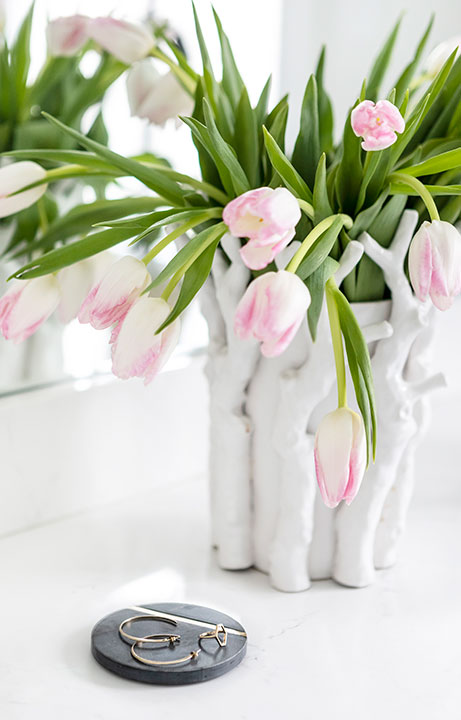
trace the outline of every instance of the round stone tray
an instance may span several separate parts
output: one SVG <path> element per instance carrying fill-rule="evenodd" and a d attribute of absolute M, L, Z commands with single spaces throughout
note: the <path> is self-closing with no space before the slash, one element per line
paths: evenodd
<path fill-rule="evenodd" d="M 156 633 L 177 634 L 181 636 L 180 642 L 173 646 L 163 645 L 153 648 L 146 645 L 136 651 L 148 659 L 165 661 L 187 656 L 190 652 L 200 650 L 198 657 L 183 664 L 158 667 L 145 665 L 133 658 L 130 651 L 131 646 L 120 637 L 118 629 L 121 622 L 131 617 L 142 614 L 141 607 L 214 624 L 222 623 L 225 627 L 245 632 L 243 626 L 231 617 L 213 609 L 201 606 L 177 603 L 157 603 L 138 606 L 138 610 L 126 608 L 119 610 L 105 617 L 97 623 L 93 629 L 91 639 L 91 651 L 97 662 L 110 671 L 124 678 L 146 683 L 169 685 L 178 685 L 202 682 L 222 675 L 238 665 L 245 656 L 247 641 L 246 637 L 228 633 L 226 646 L 221 648 L 214 639 L 202 640 L 199 645 L 199 635 L 204 632 L 209 632 L 211 628 L 192 625 L 178 619 L 176 628 L 156 619 L 141 621 L 131 626 L 130 633 L 140 637 Z"/>

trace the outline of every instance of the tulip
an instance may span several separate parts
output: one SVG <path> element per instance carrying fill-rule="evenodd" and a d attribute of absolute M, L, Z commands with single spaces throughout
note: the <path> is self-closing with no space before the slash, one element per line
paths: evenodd
<path fill-rule="evenodd" d="M 366 467 L 366 440 L 362 417 L 347 407 L 341 407 L 323 417 L 316 434 L 314 453 L 316 474 L 319 487 L 324 503 L 331 508 L 336 507 L 342 499 L 349 505 L 356 495 L 360 487 Z"/>
<path fill-rule="evenodd" d="M 88 294 L 81 307 L 78 318 L 81 323 L 89 323 L 96 329 L 105 329 L 122 319 L 135 301 L 152 280 L 144 264 L 139 260 L 131 256 L 124 256 L 113 264 L 102 277 L 101 281 L 94 285 Z"/>
<path fill-rule="evenodd" d="M 69 17 L 61 17 L 49 22 L 46 31 L 48 50 L 52 56 L 71 56 L 77 53 L 81 50 L 88 40 L 87 29 L 89 18 L 82 15 L 77 14 Z"/>
<path fill-rule="evenodd" d="M 101 18 L 90 19 L 87 28 L 88 35 L 105 50 L 122 62 L 129 65 L 140 60 L 148 55 L 155 43 L 153 35 L 144 28 L 125 21 L 116 19 L 111 17 L 99 17 Z"/>
<path fill-rule="evenodd" d="M 46 191 L 47 185 L 43 184 L 20 193 L 13 195 L 22 188 L 42 179 L 46 176 L 46 172 L 41 166 L 34 162 L 28 161 L 22 161 L 4 166 L 0 170 L 0 218 L 6 217 L 22 210 L 34 204 Z"/>
<path fill-rule="evenodd" d="M 262 343 L 261 352 L 266 357 L 271 357 L 279 355 L 286 349 L 294 337 L 301 324 L 310 303 L 310 293 L 303 281 L 293 273 L 282 270 L 277 272 L 268 272 L 261 275 L 251 282 L 236 309 L 234 324 L 234 330 L 237 336 L 242 339 L 247 339 L 252 336 Z"/>
<path fill-rule="evenodd" d="M 457 53 L 456 57 L 458 57 L 460 53 L 461 41 L 461 36 L 456 36 L 437 45 L 427 58 L 425 65 L 425 74 L 428 79 L 434 78 L 439 72 L 452 53 L 457 49 Z"/>
<path fill-rule="evenodd" d="M 157 335 L 155 333 L 171 312 L 171 308 L 164 299 L 144 296 L 137 300 L 119 325 L 113 339 L 112 356 L 113 362 L 112 369 L 114 374 L 121 379 L 127 379 L 131 377 L 143 377 L 146 385 L 150 383 L 167 361 L 172 353 L 178 341 L 180 328 L 179 320 L 174 321 L 163 331 Z"/>
<path fill-rule="evenodd" d="M 402 133 L 405 128 L 405 122 L 397 107 L 387 100 L 382 100 L 375 103 L 369 100 L 364 100 L 351 112 L 351 123 L 354 134 L 359 137 L 363 137 L 362 148 L 367 151 L 374 151 L 386 149 L 394 143 L 397 139 L 396 133 Z"/>
<path fill-rule="evenodd" d="M 299 205 L 295 197 L 285 188 L 272 189 L 267 187 L 262 187 L 245 193 L 236 198 L 226 205 L 223 212 L 223 219 L 234 236 L 249 238 L 249 242 L 239 251 L 246 266 L 252 269 L 261 269 L 267 266 L 282 249 L 286 247 L 295 234 L 295 227 L 301 216 Z"/>
<path fill-rule="evenodd" d="M 461 235 L 455 227 L 446 221 L 435 220 L 424 222 L 413 238 L 410 247 L 408 260 L 410 279 L 415 293 L 419 300 L 425 301 L 429 295 L 433 303 L 439 310 L 447 310 L 453 303 L 454 297 L 461 292 Z"/>
<path fill-rule="evenodd" d="M 166 121 L 179 115 L 188 115 L 193 113 L 193 100 L 182 87 L 172 72 L 160 75 L 155 68 L 150 60 L 147 59 L 133 65 L 127 76 L 127 92 L 131 115 L 146 119 L 157 125 L 164 125 Z"/>
<path fill-rule="evenodd" d="M 94 256 L 76 263 L 70 266 L 63 268 L 57 273 L 57 277 L 61 290 L 61 300 L 58 309 L 58 314 L 59 318 L 62 323 L 67 323 L 76 318 L 84 301 L 93 286 L 100 282 L 104 273 L 112 262 L 112 255 L 108 252 L 102 252 Z"/>
<path fill-rule="evenodd" d="M 52 275 L 47 275 L 42 277 L 24 281 L 19 280 L 13 281 L 12 286 L 0 300 L 0 329 L 5 339 L 10 339 L 17 343 L 26 339 L 35 332 L 57 307 L 60 299 L 60 289 L 56 277 Z"/>

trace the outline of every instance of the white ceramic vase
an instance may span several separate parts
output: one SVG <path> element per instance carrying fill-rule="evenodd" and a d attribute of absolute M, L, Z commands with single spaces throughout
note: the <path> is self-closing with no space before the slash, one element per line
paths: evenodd
<path fill-rule="evenodd" d="M 239 241 L 227 235 L 223 242 L 231 264 L 221 254 L 216 257 L 211 278 L 202 297 L 202 308 L 209 325 L 210 338 L 207 371 L 210 387 L 210 472 L 213 545 L 217 548 L 219 565 L 227 569 L 239 569 L 253 566 L 268 574 L 272 585 L 282 591 L 300 591 L 309 588 L 311 580 L 329 578 L 351 587 L 362 587 L 372 583 L 376 570 L 393 565 L 413 487 L 413 462 L 418 440 L 427 419 L 426 391 L 444 384 L 443 375 L 429 375 L 427 359 L 432 333 L 432 312 L 415 299 L 404 272 L 404 261 L 418 218 L 416 211 L 407 210 L 389 249 L 384 249 L 366 234 L 350 244 L 342 257 L 336 279 L 339 284 L 358 262 L 364 250 L 382 269 L 393 300 L 354 305 L 354 310 L 371 349 L 378 417 L 378 450 L 376 463 L 368 469 L 359 494 L 349 508 L 343 503 L 333 511 L 324 506 L 317 490 L 313 462 L 314 433 L 322 416 L 335 407 L 333 356 L 325 306 L 320 319 L 317 340 L 313 343 L 304 324 L 288 350 L 278 358 L 263 359 L 256 342 L 238 340 L 233 333 L 234 310 L 249 281 L 249 271 L 244 267 L 238 253 Z M 279 259 L 281 268 L 286 264 L 287 256 Z"/>

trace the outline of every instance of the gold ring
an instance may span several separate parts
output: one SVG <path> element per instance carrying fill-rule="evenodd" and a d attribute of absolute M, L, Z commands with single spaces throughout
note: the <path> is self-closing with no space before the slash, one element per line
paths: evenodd
<path fill-rule="evenodd" d="M 128 625 L 141 621 L 150 621 L 155 620 L 159 622 L 164 622 L 172 625 L 177 626 L 176 621 L 168 618 L 155 617 L 155 618 L 150 615 L 139 615 L 127 619 L 122 622 L 119 627 L 119 633 L 123 640 L 129 641 L 130 643 L 143 641 L 147 638 L 143 637 L 137 637 L 126 632 L 124 628 Z M 172 634 L 154 634 L 148 636 L 148 643 L 155 643 L 168 642 L 171 644 L 180 640 L 180 635 Z"/>
<path fill-rule="evenodd" d="M 192 651 L 186 656 L 178 659 L 162 661 L 160 660 L 150 660 L 137 654 L 136 647 L 140 646 L 141 648 L 144 643 L 148 643 L 151 637 L 147 636 L 141 640 L 137 640 L 131 647 L 131 654 L 137 661 L 147 665 L 158 666 L 167 666 L 185 663 L 197 658 L 200 651 L 200 647 L 196 651 Z"/>
<path fill-rule="evenodd" d="M 222 623 L 218 623 L 213 630 L 203 633 L 199 635 L 199 642 L 205 639 L 215 639 L 220 647 L 225 647 L 227 644 L 227 630 Z"/>

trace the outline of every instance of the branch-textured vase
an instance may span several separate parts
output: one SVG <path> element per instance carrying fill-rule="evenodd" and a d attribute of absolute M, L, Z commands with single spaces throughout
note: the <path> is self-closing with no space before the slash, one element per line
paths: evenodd
<path fill-rule="evenodd" d="M 332 577 L 343 585 L 362 587 L 372 583 L 376 569 L 389 567 L 395 562 L 398 540 L 402 533 L 413 484 L 413 458 L 428 414 L 425 392 L 443 383 L 443 376 L 429 376 L 427 358 L 432 336 L 432 313 L 414 297 L 404 272 L 404 260 L 418 218 L 415 211 L 405 211 L 390 249 L 384 249 L 366 234 L 348 247 L 341 260 L 336 279 L 339 284 L 360 259 L 363 249 L 382 269 L 393 300 L 355 304 L 353 308 L 371 349 L 378 417 L 378 449 L 376 463 L 369 467 L 358 495 L 349 507 L 343 503 L 333 511 L 325 507 L 316 488 L 313 453 L 315 431 L 322 416 L 335 407 L 333 357 L 326 310 L 322 311 L 315 344 L 304 325 L 287 351 L 277 358 L 262 358 L 256 342 L 237 340 L 232 329 L 235 308 L 250 279 L 238 253 L 239 241 L 227 235 L 223 241 L 229 264 L 222 253 L 216 257 L 212 275 L 202 299 L 202 308 L 209 325 L 210 339 L 207 372 L 210 388 L 210 470 L 213 544 L 217 547 L 219 565 L 230 570 L 254 566 L 269 575 L 273 587 L 286 591 L 307 590 L 312 580 Z"/>

